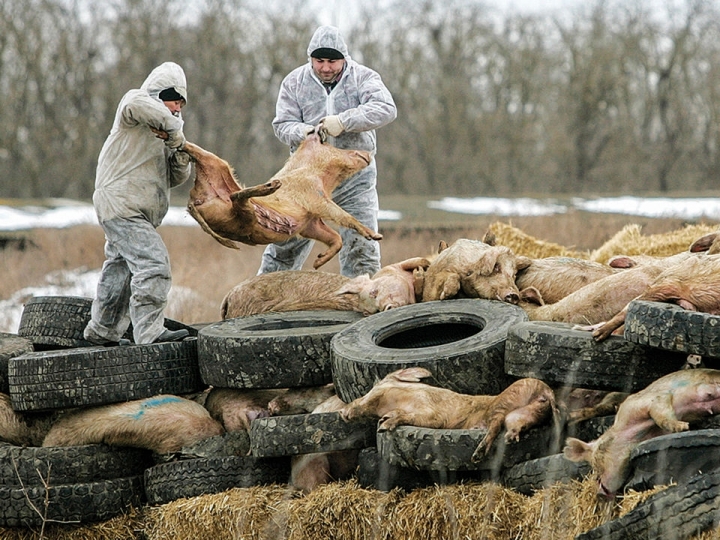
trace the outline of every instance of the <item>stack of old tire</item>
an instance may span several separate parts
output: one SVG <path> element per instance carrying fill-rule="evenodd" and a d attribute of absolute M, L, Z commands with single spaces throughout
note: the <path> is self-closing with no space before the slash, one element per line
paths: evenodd
<path fill-rule="evenodd" d="M 137 399 L 162 393 L 187 394 L 207 387 L 253 389 L 319 386 L 332 382 L 344 403 L 366 394 L 378 380 L 398 369 L 415 366 L 426 367 L 434 377 L 429 383 L 467 394 L 497 394 L 519 377 L 535 377 L 555 388 L 574 386 L 631 393 L 682 367 L 688 354 L 701 354 L 707 363 L 720 356 L 716 316 L 686 312 L 668 304 L 635 302 L 628 313 L 625 334 L 595 344 L 590 333 L 562 323 L 531 322 L 520 307 L 489 300 L 463 299 L 415 304 L 365 317 L 353 312 L 319 311 L 262 314 L 204 325 L 184 342 L 124 347 L 88 347 L 80 336 L 89 315 L 89 300 L 66 297 L 40 297 L 27 302 L 18 336 L 32 343 L 33 352 L 21 351 L 9 360 L 8 383 L 14 409 L 45 415 L 59 409 Z M 596 418 L 571 427 L 541 426 L 522 434 L 520 442 L 507 444 L 499 437 L 487 458 L 474 464 L 470 458 L 484 430 L 444 430 L 402 426 L 391 432 L 375 432 L 375 421 L 344 423 L 335 412 L 254 419 L 250 427 L 248 456 L 226 450 L 160 464 L 155 456 L 133 457 L 127 468 L 109 467 L 107 472 L 93 473 L 93 465 L 83 465 L 91 476 L 50 477 L 49 488 L 68 486 L 83 493 L 123 491 L 106 483 L 126 480 L 128 496 L 105 511 L 84 500 L 78 512 L 43 510 L 48 518 L 81 522 L 107 518 L 136 502 L 164 503 L 173 499 L 268 482 L 288 482 L 290 456 L 339 451 L 359 451 L 358 479 L 362 485 L 386 490 L 471 479 L 493 479 L 527 494 L 552 482 L 582 477 L 589 467 L 568 462 L 559 451 L 566 435 L 592 441 L 611 425 L 614 417 Z M 631 513 L 588 534 L 590 539 L 627 526 L 643 532 L 663 521 L 677 531 L 717 521 L 718 500 L 713 447 L 719 434 L 711 429 L 657 438 L 640 445 L 634 453 L 631 486 L 641 489 L 671 481 L 678 482 Z M 28 499 L 30 474 L 14 473 L 0 485 L 0 501 Z M 20 516 L 0 515 L 0 524 L 11 525 L 36 523 L 37 511 L 24 509 Z M 50 459 L 21 456 L 20 451 L 77 450 L 12 448 L 12 463 Z M 102 452 L 143 452 L 104 448 Z M 73 508 L 57 497 L 59 507 Z M 52 472 L 63 468 L 52 462 Z"/>
<path fill-rule="evenodd" d="M 197 337 L 190 337 L 182 342 L 110 347 L 93 346 L 83 339 L 83 330 L 89 319 L 92 299 L 68 296 L 42 296 L 32 298 L 25 304 L 17 335 L 5 334 L 0 337 L 2 356 L 0 392 L 9 396 L 12 408 L 26 417 L 29 423 L 50 421 L 59 411 L 79 407 L 91 407 L 146 398 L 161 394 L 185 394 L 199 391 L 203 387 L 197 364 Z M 14 446 L 3 442 L 0 449 L 0 526 L 40 526 L 44 521 L 82 523 L 104 521 L 146 501 L 143 474 L 155 461 L 149 450 L 100 444 L 68 447 Z M 172 320 L 165 320 L 170 329 L 187 328 L 192 336 L 197 335 L 197 330 Z M 124 337 L 132 341 L 131 333 Z"/>

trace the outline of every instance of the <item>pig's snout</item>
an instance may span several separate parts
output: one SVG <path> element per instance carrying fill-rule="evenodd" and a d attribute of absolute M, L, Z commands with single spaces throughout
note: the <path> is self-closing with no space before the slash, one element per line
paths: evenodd
<path fill-rule="evenodd" d="M 508 291 L 503 294 L 498 294 L 498 300 L 508 303 L 512 304 L 517 305 L 519 301 L 519 296 L 517 292 L 512 291 Z"/>
<path fill-rule="evenodd" d="M 615 498 L 615 493 L 611 492 L 602 482 L 601 480 L 598 480 L 598 488 L 597 493 L 598 497 L 605 499 L 610 500 Z"/>

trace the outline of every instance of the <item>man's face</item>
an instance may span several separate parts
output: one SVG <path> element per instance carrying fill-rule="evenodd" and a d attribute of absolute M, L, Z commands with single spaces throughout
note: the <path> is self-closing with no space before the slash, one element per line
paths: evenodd
<path fill-rule="evenodd" d="M 163 103 L 170 111 L 174 116 L 178 116 L 181 110 L 185 104 L 185 99 L 178 99 L 180 100 L 163 101 Z"/>
<path fill-rule="evenodd" d="M 312 66 L 314 71 L 323 83 L 332 83 L 341 73 L 345 64 L 345 59 L 320 59 L 312 57 Z"/>

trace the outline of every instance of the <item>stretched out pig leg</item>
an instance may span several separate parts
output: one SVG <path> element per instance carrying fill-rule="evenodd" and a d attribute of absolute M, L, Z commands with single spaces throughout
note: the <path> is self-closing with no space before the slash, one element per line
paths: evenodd
<path fill-rule="evenodd" d="M 649 415 L 656 424 L 665 431 L 671 433 L 686 431 L 689 429 L 689 423 L 678 420 L 673 406 L 671 394 L 656 396 L 649 409 Z"/>
<path fill-rule="evenodd" d="M 321 214 L 329 220 L 334 222 L 344 227 L 354 229 L 361 235 L 367 239 L 372 240 L 380 240 L 383 238 L 381 234 L 377 233 L 361 223 L 354 217 L 348 213 L 331 200 L 324 200 L 322 207 L 323 211 Z"/>
<path fill-rule="evenodd" d="M 400 410 L 396 410 L 387 413 L 379 420 L 378 429 L 379 432 L 394 430 L 397 426 L 406 425 L 428 428 L 441 428 L 445 427 L 444 423 L 439 419 L 435 420 L 425 412 L 417 413 L 412 413 Z"/>
<path fill-rule="evenodd" d="M 282 181 L 278 179 L 274 179 L 264 184 L 244 188 L 231 194 L 231 199 L 235 205 L 235 203 L 240 203 L 252 197 L 260 197 L 269 195 L 277 191 L 282 185 Z"/>
<path fill-rule="evenodd" d="M 320 218 L 316 218 L 309 221 L 305 228 L 299 232 L 304 237 L 320 241 L 329 247 L 327 250 L 319 254 L 313 264 L 313 268 L 317 269 L 326 263 L 336 255 L 342 247 L 342 238 L 335 230 L 330 227 Z"/>

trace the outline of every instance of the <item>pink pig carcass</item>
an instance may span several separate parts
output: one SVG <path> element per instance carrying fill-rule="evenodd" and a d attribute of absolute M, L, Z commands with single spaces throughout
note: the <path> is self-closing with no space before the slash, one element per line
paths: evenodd
<path fill-rule="evenodd" d="M 352 278 L 333 273 L 312 271 L 280 271 L 252 277 L 235 286 L 224 298 L 221 308 L 222 319 L 248 316 L 261 313 L 309 310 L 330 310 L 355 311 L 368 315 L 416 302 L 416 290 L 421 290 L 422 282 L 417 280 L 415 270 L 427 268 L 430 263 L 426 258 L 417 257 L 383 267 L 374 276 L 363 275 Z"/>
<path fill-rule="evenodd" d="M 65 412 L 54 422 L 42 443 L 43 447 L 62 446 L 72 446 L 104 443 L 110 445 L 135 447 L 148 449 L 160 454 L 180 451 L 184 446 L 190 446 L 210 437 L 223 434 L 224 430 L 220 423 L 211 418 L 207 410 L 201 405 L 191 400 L 172 395 L 160 395 L 150 398 L 83 409 L 76 409 Z"/>
<path fill-rule="evenodd" d="M 274 399 L 284 394 L 287 389 L 245 389 L 223 388 L 212 388 L 208 394 L 205 403 L 205 407 L 212 418 L 221 423 L 225 430 L 229 432 L 244 431 L 249 432 L 252 420 L 270 416 L 269 403 Z"/>
<path fill-rule="evenodd" d="M 617 311 L 612 318 L 592 329 L 595 340 L 600 341 L 604 340 L 623 325 L 625 321 L 630 300 L 634 299 L 648 301 L 674 303 L 687 310 L 703 312 L 715 315 L 720 314 L 720 255 L 691 255 L 680 262 L 666 267 L 644 290 L 628 301 L 621 310 Z M 641 265 L 636 268 L 642 268 L 647 265 Z M 635 269 L 625 271 L 630 272 Z"/>
<path fill-rule="evenodd" d="M 417 367 L 399 370 L 389 374 L 375 385 L 366 395 L 346 405 L 339 413 L 347 421 L 364 417 L 380 417 L 378 430 L 392 430 L 401 425 L 441 429 L 486 429 L 487 433 L 476 449 L 472 457 L 473 461 L 478 461 L 488 454 L 491 446 L 498 434 L 505 428 L 505 440 L 517 442 L 522 431 L 539 424 L 551 417 L 558 422 L 559 414 L 552 389 L 545 383 L 537 379 L 527 378 L 516 381 L 497 396 L 471 396 L 425 384 L 420 380 L 433 376 L 427 369 Z"/>
<path fill-rule="evenodd" d="M 280 169 L 266 184 L 245 188 L 239 185 L 230 166 L 226 161 L 190 142 L 186 143 L 183 148 L 195 161 L 196 177 L 189 196 L 188 211 L 208 234 L 227 247 L 237 248 L 236 242 L 252 245 L 275 243 L 299 236 L 320 241 L 329 247 L 312 264 L 316 270 L 336 255 L 343 245 L 339 233 L 325 223 L 325 218 L 341 226 L 354 229 L 367 239 L 380 240 L 382 235 L 368 228 L 333 202 L 331 198 L 332 191 L 345 180 L 369 165 L 371 157 L 369 152 L 339 149 L 323 143 L 315 133 L 308 136 Z"/>
<path fill-rule="evenodd" d="M 268 404 L 268 411 L 271 416 L 299 414 L 307 414 L 312 412 L 319 405 L 335 395 L 334 383 L 329 383 L 321 386 L 298 388 L 291 388 L 272 399 Z"/>
<path fill-rule="evenodd" d="M 628 478 L 631 452 L 641 442 L 664 434 L 687 431 L 692 423 L 720 412 L 720 370 L 700 369 L 675 371 L 658 379 L 642 390 L 627 397 L 620 405 L 617 411 L 614 424 L 596 440 L 589 443 L 571 437 L 567 438 L 563 452 L 567 458 L 573 461 L 589 461 L 598 478 L 598 496 L 612 498 L 618 493 Z"/>
<path fill-rule="evenodd" d="M 425 272 L 422 298 L 423 302 L 449 299 L 461 296 L 468 298 L 477 298 L 497 300 L 517 304 L 519 299 L 519 291 L 515 282 L 516 274 L 519 268 L 518 259 L 510 248 L 492 245 L 481 241 L 466 239 L 458 239 L 437 254 Z M 527 265 L 530 259 L 523 258 Z"/>

